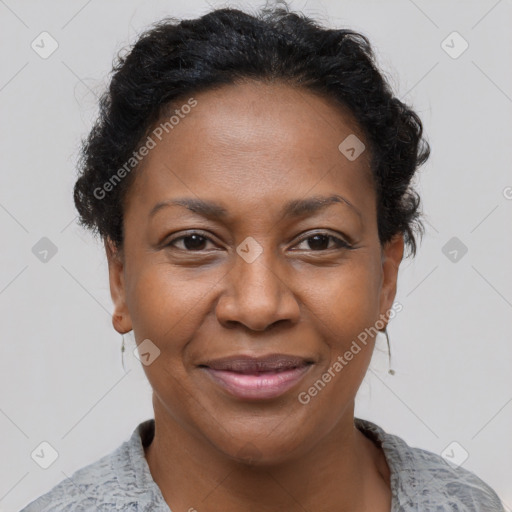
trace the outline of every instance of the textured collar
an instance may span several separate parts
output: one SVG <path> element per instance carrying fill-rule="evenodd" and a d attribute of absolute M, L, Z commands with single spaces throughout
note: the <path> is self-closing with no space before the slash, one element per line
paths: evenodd
<path fill-rule="evenodd" d="M 121 445 L 113 455 L 113 467 L 120 486 L 126 494 L 126 499 L 123 506 L 138 499 L 139 505 L 160 506 L 159 510 L 170 512 L 170 509 L 166 503 L 157 484 L 153 479 L 145 457 L 144 448 L 150 444 L 153 438 L 155 429 L 155 419 L 148 419 L 137 426 L 133 432 L 130 439 Z M 396 491 L 399 487 L 399 476 L 409 469 L 414 469 L 414 459 L 409 454 L 409 447 L 402 439 L 385 433 L 383 429 L 369 421 L 354 417 L 354 425 L 377 445 L 382 447 L 390 470 L 390 480 L 392 492 L 392 512 L 396 509 L 401 500 Z"/>
<path fill-rule="evenodd" d="M 392 496 L 391 512 L 398 512 L 422 510 L 434 510 L 434 507 L 444 507 L 448 503 L 452 506 L 449 510 L 470 511 L 504 511 L 495 492 L 475 475 L 463 468 L 450 466 L 441 456 L 419 448 L 412 448 L 400 437 L 386 433 L 382 428 L 368 420 L 354 418 L 354 426 L 383 450 L 390 472 L 390 484 Z M 143 448 L 153 440 L 155 423 L 153 418 L 139 424 L 135 429 L 130 439 L 126 441 L 112 454 L 111 463 L 121 489 L 123 498 L 118 498 L 117 507 L 121 509 L 131 503 L 137 503 L 139 512 L 171 512 L 150 472 Z"/>

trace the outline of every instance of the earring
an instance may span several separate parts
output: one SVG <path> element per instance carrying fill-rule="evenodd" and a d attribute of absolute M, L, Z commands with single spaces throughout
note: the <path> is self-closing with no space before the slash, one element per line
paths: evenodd
<path fill-rule="evenodd" d="M 123 370 L 126 371 L 125 368 L 124 363 L 124 359 L 125 345 L 124 334 L 122 334 L 122 344 L 121 348 L 122 364 Z"/>
<path fill-rule="evenodd" d="M 389 367 L 388 373 L 391 375 L 395 375 L 395 371 L 391 368 L 391 356 L 390 345 L 389 336 L 387 330 L 387 324 L 386 326 L 382 332 L 385 334 L 387 342 L 388 350 L 388 359 Z"/>

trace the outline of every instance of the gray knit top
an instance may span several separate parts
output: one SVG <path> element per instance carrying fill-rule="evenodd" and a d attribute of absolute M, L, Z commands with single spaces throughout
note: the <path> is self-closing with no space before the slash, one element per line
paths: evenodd
<path fill-rule="evenodd" d="M 21 512 L 102 512 L 119 511 L 142 512 L 172 512 L 164 500 L 161 492 L 151 475 L 144 453 L 144 447 L 151 443 L 154 433 L 154 419 L 149 419 L 139 424 L 134 430 L 130 438 L 109 454 L 73 473 L 71 477 L 60 482 L 45 494 L 28 504 Z M 401 438 L 387 433 L 377 425 L 367 420 L 355 418 L 356 427 L 383 449 L 390 471 L 392 498 L 391 512 L 504 512 L 504 508 L 495 492 L 472 472 L 448 463 L 441 456 L 425 450 L 408 446 Z"/>

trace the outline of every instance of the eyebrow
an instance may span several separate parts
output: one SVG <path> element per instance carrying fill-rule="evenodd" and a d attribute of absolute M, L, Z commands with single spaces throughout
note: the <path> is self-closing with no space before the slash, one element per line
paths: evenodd
<path fill-rule="evenodd" d="M 346 204 L 362 219 L 362 214 L 349 200 L 338 194 L 334 194 L 329 196 L 315 196 L 305 199 L 292 200 L 286 203 L 281 212 L 282 218 L 298 217 L 313 214 L 325 209 L 329 206 L 337 203 Z M 149 214 L 150 218 L 163 208 L 173 206 L 181 206 L 186 208 L 195 213 L 211 219 L 226 219 L 230 213 L 223 207 L 212 201 L 195 198 L 187 198 L 183 197 L 163 201 L 156 204 L 151 210 Z"/>

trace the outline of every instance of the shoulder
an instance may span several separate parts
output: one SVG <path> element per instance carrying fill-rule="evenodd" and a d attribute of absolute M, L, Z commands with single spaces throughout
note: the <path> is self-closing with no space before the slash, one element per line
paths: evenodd
<path fill-rule="evenodd" d="M 395 507 L 392 511 L 421 510 L 447 510 L 461 512 L 478 512 L 484 510 L 488 512 L 504 512 L 503 506 L 495 491 L 475 474 L 464 468 L 447 462 L 442 456 L 420 448 L 411 447 L 400 437 L 387 433 L 381 428 L 370 421 L 356 418 L 354 423 L 362 432 L 376 442 L 382 447 L 390 470 L 391 488 Z"/>
<path fill-rule="evenodd" d="M 109 454 L 94 462 L 74 472 L 71 477 L 63 480 L 46 493 L 27 505 L 21 512 L 48 512 L 55 509 L 60 512 L 93 509 L 100 501 L 107 507 L 116 508 L 115 490 L 117 486 L 115 474 L 112 469 L 112 460 L 113 454 Z"/>
<path fill-rule="evenodd" d="M 27 505 L 19 512 L 73 512 L 121 510 L 126 511 L 139 511 L 146 510 L 149 505 L 153 506 L 152 510 L 159 510 L 168 511 L 158 487 L 152 479 L 144 455 L 144 451 L 141 439 L 151 433 L 155 420 L 147 420 L 137 426 L 130 439 L 122 443 L 118 448 L 94 462 L 77 470 L 68 478 L 61 481 L 46 493 Z M 153 505 L 161 505 L 158 509 Z"/>

